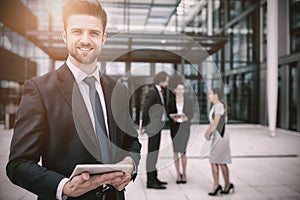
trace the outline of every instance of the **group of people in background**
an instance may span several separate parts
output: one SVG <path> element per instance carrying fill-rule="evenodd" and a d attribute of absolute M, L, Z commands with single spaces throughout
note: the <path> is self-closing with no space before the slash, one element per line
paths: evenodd
<path fill-rule="evenodd" d="M 147 188 L 160 189 L 166 189 L 167 182 L 159 180 L 156 167 L 158 157 L 160 142 L 161 132 L 167 119 L 166 114 L 170 122 L 170 133 L 172 140 L 174 162 L 176 171 L 176 184 L 187 184 L 187 175 L 186 171 L 187 165 L 187 158 L 186 154 L 187 146 L 190 135 L 190 130 L 191 120 L 193 116 L 193 104 L 190 98 L 185 95 L 185 86 L 183 82 L 178 82 L 174 84 L 174 95 L 166 104 L 163 95 L 163 89 L 167 87 L 170 79 L 169 75 L 165 72 L 159 72 L 154 78 L 154 84 L 147 94 L 143 105 L 142 128 L 141 133 L 147 133 L 149 137 L 148 142 L 148 151 L 146 164 L 147 176 Z M 206 131 L 204 136 L 207 141 L 211 141 L 210 160 L 213 178 L 213 185 L 211 190 L 207 195 L 214 196 L 220 194 L 228 194 L 234 191 L 234 185 L 230 181 L 229 170 L 227 164 L 231 163 L 231 155 L 229 139 L 229 133 L 225 129 L 228 113 L 228 107 L 224 100 L 224 94 L 222 88 L 213 88 L 210 92 L 208 98 L 213 105 L 208 116 L 210 123 Z M 219 184 L 219 168 L 221 168 L 224 180 L 224 188 Z M 166 113 L 163 111 L 166 109 Z"/>

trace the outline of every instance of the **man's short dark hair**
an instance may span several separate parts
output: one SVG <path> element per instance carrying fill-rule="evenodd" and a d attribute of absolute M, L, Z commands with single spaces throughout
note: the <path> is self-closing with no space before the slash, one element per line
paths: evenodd
<path fill-rule="evenodd" d="M 72 15 L 80 14 L 84 14 L 93 16 L 98 18 L 102 21 L 103 29 L 103 33 L 105 29 L 107 22 L 107 15 L 105 11 L 102 7 L 100 3 L 96 0 L 70 0 L 66 2 L 62 8 L 62 17 L 64 28 L 66 31 L 68 17 Z"/>
<path fill-rule="evenodd" d="M 165 72 L 163 71 L 161 72 L 159 72 L 159 73 L 155 75 L 154 80 L 153 80 L 155 84 L 160 84 L 162 82 L 166 81 L 166 78 L 170 76 Z"/>

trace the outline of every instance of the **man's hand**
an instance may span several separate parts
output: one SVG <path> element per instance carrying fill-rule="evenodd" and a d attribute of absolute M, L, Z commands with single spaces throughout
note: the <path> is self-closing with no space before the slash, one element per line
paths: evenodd
<path fill-rule="evenodd" d="M 118 183 L 117 181 L 111 184 L 116 189 L 119 191 L 122 191 L 129 183 L 131 179 L 131 174 L 133 173 L 134 167 L 133 159 L 130 157 L 128 156 L 126 157 L 120 162 L 117 164 L 131 164 L 132 166 L 128 171 L 123 173 L 123 176 L 122 176 L 120 181 Z"/>
<path fill-rule="evenodd" d="M 67 182 L 63 188 L 63 195 L 69 196 L 72 197 L 77 197 L 82 195 L 92 190 L 97 188 L 102 185 L 107 184 L 114 185 L 114 184 L 122 182 L 124 179 L 124 173 L 122 172 L 117 172 L 105 173 L 100 175 L 96 175 L 90 176 L 88 172 L 87 174 L 86 172 L 79 175 L 75 176 L 68 182 Z"/>
<path fill-rule="evenodd" d="M 184 122 L 185 122 L 189 120 L 187 116 L 186 115 L 182 116 L 183 123 Z"/>

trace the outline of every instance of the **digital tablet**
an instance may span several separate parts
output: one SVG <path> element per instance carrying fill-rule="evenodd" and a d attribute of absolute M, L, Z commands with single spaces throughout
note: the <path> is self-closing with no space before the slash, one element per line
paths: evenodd
<path fill-rule="evenodd" d="M 131 164 L 78 164 L 74 169 L 70 177 L 71 178 L 84 172 L 88 172 L 91 175 L 101 174 L 104 173 L 117 171 L 121 171 L 125 172 L 129 171 L 132 166 Z"/>
<path fill-rule="evenodd" d="M 183 117 L 186 115 L 183 113 L 178 114 L 180 113 L 173 113 L 169 114 L 170 116 L 171 117 Z"/>

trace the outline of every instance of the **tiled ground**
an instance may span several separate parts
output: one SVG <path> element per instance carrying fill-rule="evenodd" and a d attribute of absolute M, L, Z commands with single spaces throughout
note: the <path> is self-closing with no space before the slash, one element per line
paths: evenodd
<path fill-rule="evenodd" d="M 176 176 L 174 166 L 172 160 L 172 149 L 170 137 L 168 130 L 164 130 L 162 134 L 161 147 L 158 164 L 159 174 L 159 178 L 169 183 L 166 190 L 160 190 L 146 189 L 145 162 L 147 143 L 147 136 L 141 136 L 140 140 L 143 145 L 141 163 L 139 167 L 140 173 L 135 182 L 128 184 L 126 195 L 128 200 L 155 200 L 159 199 L 178 200 L 220 199 L 237 200 L 265 200 L 269 199 L 300 200 L 300 133 L 291 132 L 277 129 L 275 137 L 271 137 L 267 128 L 259 125 L 228 125 L 226 130 L 230 133 L 231 139 L 231 145 L 233 161 L 229 166 L 231 175 L 231 180 L 235 185 L 235 193 L 233 194 L 214 197 L 208 197 L 207 192 L 211 189 L 212 179 L 210 165 L 207 158 L 209 143 L 204 141 L 203 136 L 206 125 L 193 125 L 190 138 L 187 152 L 188 158 L 188 182 L 184 185 L 175 183 Z M 7 160 L 9 144 L 12 136 L 12 130 L 4 130 L 0 127 L 0 200 L 27 200 L 36 199 L 33 195 L 18 187 L 10 183 L 6 176 L 5 167 Z"/>

